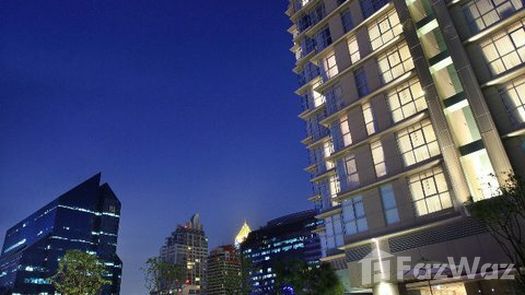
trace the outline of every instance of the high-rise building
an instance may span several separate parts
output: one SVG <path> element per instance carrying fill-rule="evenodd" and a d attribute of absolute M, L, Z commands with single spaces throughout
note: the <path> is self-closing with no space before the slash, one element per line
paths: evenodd
<path fill-rule="evenodd" d="M 208 280 L 207 285 L 207 295 L 230 295 L 234 294 L 241 295 L 241 288 L 242 282 L 240 256 L 237 248 L 233 245 L 223 245 L 212 250 L 208 258 L 207 275 Z"/>
<path fill-rule="evenodd" d="M 317 264 L 321 255 L 320 241 L 318 235 L 313 232 L 321 222 L 315 218 L 317 213 L 316 209 L 287 215 L 270 221 L 263 227 L 250 233 L 247 238 L 241 245 L 241 253 L 248 261 L 250 271 L 249 276 L 249 283 L 251 287 L 250 295 L 263 294 L 265 295 L 276 294 L 275 285 L 276 274 L 274 268 L 276 263 L 288 259 L 299 259 L 313 265 Z"/>
<path fill-rule="evenodd" d="M 163 261 L 178 265 L 182 267 L 186 270 L 186 279 L 182 287 L 183 294 L 205 294 L 206 284 L 206 265 L 208 253 L 208 240 L 205 234 L 203 225 L 201 224 L 199 214 L 195 214 L 185 225 L 178 225 L 176 229 L 166 240 L 160 251 L 160 257 Z"/>
<path fill-rule="evenodd" d="M 67 250 L 80 250 L 96 256 L 106 265 L 106 279 L 112 283 L 102 289 L 102 294 L 107 295 L 119 294 L 121 275 L 122 263 L 116 253 L 121 204 L 107 183 L 100 185 L 101 174 L 97 174 L 54 200 L 8 230 L 6 234 L 0 258 L 0 294 L 24 294 L 56 294 L 49 278 L 57 272 L 58 263 Z"/>
<path fill-rule="evenodd" d="M 304 110 L 299 116 L 306 122 L 307 135 L 303 142 L 309 151 L 310 162 L 306 170 L 310 173 L 314 191 L 310 198 L 322 212 L 317 216 L 325 222 L 320 229 L 324 261 L 329 261 L 341 272 L 347 272 L 352 290 L 374 290 L 380 295 L 379 288 L 394 288 L 387 294 L 394 294 L 398 280 L 369 284 L 354 278 L 359 260 L 376 248 L 394 255 L 412 257 L 414 262 L 422 257 L 431 261 L 447 261 L 447 256 L 472 258 L 479 255 L 484 262 L 503 262 L 507 260 L 491 238 L 484 227 L 468 216 L 465 204 L 471 198 L 476 202 L 495 195 L 510 172 L 525 177 L 525 12 L 523 0 L 291 0 L 286 12 L 293 24 L 290 29 L 296 61 L 293 71 L 299 75 L 300 85 L 296 92 L 302 99 Z M 467 280 L 434 289 L 434 294 L 452 290 L 458 294 L 505 288 L 508 282 Z M 419 288 L 407 283 L 404 288 Z"/>

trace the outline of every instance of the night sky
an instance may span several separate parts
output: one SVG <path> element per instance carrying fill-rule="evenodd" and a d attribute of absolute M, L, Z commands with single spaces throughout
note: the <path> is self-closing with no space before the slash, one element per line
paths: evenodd
<path fill-rule="evenodd" d="M 121 295 L 144 294 L 143 277 L 139 269 L 146 258 L 157 254 L 166 236 L 195 212 L 200 212 L 212 247 L 231 241 L 245 218 L 255 228 L 272 218 L 311 207 L 306 198 L 311 192 L 304 169 L 307 165 L 307 153 L 299 141 L 305 136 L 303 122 L 296 116 L 301 112 L 300 99 L 293 94 L 297 84 L 292 69 L 291 37 L 286 31 L 290 24 L 284 12 L 287 0 L 221 0 L 189 1 L 167 0 L 114 0 L 108 1 L 2 0 L 0 7 L 0 243 L 7 229 L 59 195 L 100 171 L 104 182 L 109 182 L 123 204 L 118 252 L 125 264 Z"/>

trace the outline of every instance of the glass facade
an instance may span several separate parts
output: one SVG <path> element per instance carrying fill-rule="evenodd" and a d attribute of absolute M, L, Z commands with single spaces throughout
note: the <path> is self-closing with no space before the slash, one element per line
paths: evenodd
<path fill-rule="evenodd" d="M 249 295 L 262 294 L 277 294 L 275 283 L 276 279 L 275 268 L 275 263 L 287 259 L 300 259 L 311 265 L 316 265 L 321 257 L 320 237 L 311 231 L 323 223 L 316 219 L 317 210 L 310 210 L 284 216 L 271 221 L 265 226 L 256 231 L 252 231 L 241 245 L 242 255 L 251 262 L 250 272 L 249 273 L 251 289 Z"/>
<path fill-rule="evenodd" d="M 100 173 L 59 197 L 7 231 L 0 259 L 0 286 L 6 293 L 1 294 L 54 294 L 54 288 L 51 284 L 49 278 L 56 273 L 59 260 L 67 250 L 77 249 L 96 256 L 106 265 L 105 278 L 110 281 L 111 285 L 104 287 L 101 294 L 106 295 L 119 294 L 122 267 L 122 263 L 116 253 L 121 206 L 120 202 L 107 183 L 100 185 Z"/>

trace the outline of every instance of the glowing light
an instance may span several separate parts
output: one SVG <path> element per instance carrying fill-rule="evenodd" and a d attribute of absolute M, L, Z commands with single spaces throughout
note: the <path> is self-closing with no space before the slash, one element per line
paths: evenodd
<path fill-rule="evenodd" d="M 251 231 L 251 229 L 247 223 L 246 221 L 245 221 L 236 237 L 235 238 L 235 246 L 238 247 L 239 247 L 241 243 L 245 241 Z"/>

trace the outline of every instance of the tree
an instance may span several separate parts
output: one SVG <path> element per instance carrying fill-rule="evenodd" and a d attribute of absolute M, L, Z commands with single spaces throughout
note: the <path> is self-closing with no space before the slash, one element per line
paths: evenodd
<path fill-rule="evenodd" d="M 275 265 L 276 273 L 276 286 L 278 289 L 278 294 L 285 295 L 342 295 L 344 292 L 344 288 L 330 264 L 324 263 L 318 266 L 311 266 L 301 260 L 295 259 L 285 260 Z"/>
<path fill-rule="evenodd" d="M 52 283 L 57 291 L 62 294 L 73 295 L 95 295 L 100 293 L 101 288 L 105 285 L 109 285 L 111 282 L 102 278 L 105 271 L 103 263 L 99 261 L 97 257 L 78 250 L 71 250 L 66 252 L 62 259 L 60 260 L 57 273 L 51 278 Z"/>
<path fill-rule="evenodd" d="M 516 266 L 516 281 L 521 290 L 525 290 L 525 274 L 523 270 L 525 266 L 525 241 L 523 237 L 524 232 L 522 227 L 525 223 L 525 182 L 517 176 L 510 174 L 506 182 L 498 189 L 499 195 L 491 198 L 475 202 L 472 199 L 467 206 L 472 216 L 486 225 L 490 234 L 496 241 L 505 254 Z"/>
<path fill-rule="evenodd" d="M 160 257 L 154 257 L 148 259 L 142 269 L 145 276 L 145 285 L 150 294 L 152 293 L 157 294 L 170 294 L 170 291 L 176 290 L 180 288 L 185 279 L 186 274 L 184 270 L 181 266 L 163 261 Z"/>

